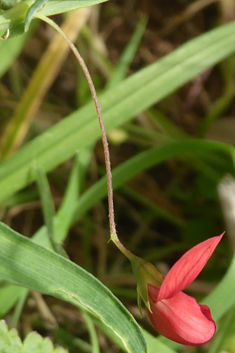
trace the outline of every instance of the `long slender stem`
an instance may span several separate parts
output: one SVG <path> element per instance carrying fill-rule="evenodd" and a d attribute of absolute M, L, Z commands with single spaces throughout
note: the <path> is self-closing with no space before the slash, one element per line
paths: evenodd
<path fill-rule="evenodd" d="M 111 239 L 120 250 L 130 259 L 131 259 L 135 256 L 125 248 L 120 241 L 117 235 L 115 223 L 114 210 L 113 193 L 112 180 L 112 176 L 109 150 L 108 143 L 102 116 L 96 92 L 91 76 L 87 67 L 83 59 L 75 46 L 67 36 L 57 24 L 49 18 L 38 13 L 35 16 L 49 24 L 58 32 L 63 36 L 69 45 L 74 54 L 78 61 L 84 73 L 88 83 L 95 106 L 98 118 L 101 131 L 102 140 L 104 151 L 106 172 L 107 176 L 108 200 L 109 217 L 110 233 Z"/>

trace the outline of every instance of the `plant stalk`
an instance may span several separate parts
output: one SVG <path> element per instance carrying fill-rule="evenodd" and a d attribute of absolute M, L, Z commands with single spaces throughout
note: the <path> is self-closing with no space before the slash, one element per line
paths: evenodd
<path fill-rule="evenodd" d="M 97 114 L 100 127 L 105 159 L 105 165 L 107 178 L 108 200 L 109 217 L 110 233 L 110 238 L 119 249 L 127 258 L 131 260 L 135 257 L 130 251 L 126 249 L 120 241 L 117 235 L 116 227 L 115 223 L 114 206 L 113 196 L 112 175 L 111 168 L 110 155 L 107 138 L 104 125 L 100 107 L 94 84 L 88 69 L 82 57 L 75 46 L 59 26 L 53 21 L 49 18 L 38 13 L 34 16 L 42 20 L 50 25 L 59 33 L 64 37 L 78 61 L 83 71 L 88 83 L 95 106 Z"/>

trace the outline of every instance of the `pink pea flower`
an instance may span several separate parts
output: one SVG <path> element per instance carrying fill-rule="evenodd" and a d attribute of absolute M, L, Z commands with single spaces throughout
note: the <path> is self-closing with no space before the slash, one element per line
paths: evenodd
<path fill-rule="evenodd" d="M 211 316 L 210 308 L 205 305 L 198 304 L 194 298 L 182 292 L 188 285 L 192 283 L 204 267 L 221 239 L 224 233 L 219 236 L 214 237 L 198 244 L 184 254 L 174 265 L 167 274 L 162 283 L 159 287 L 152 284 L 147 284 L 149 304 L 148 316 L 151 323 L 158 333 L 168 338 L 181 344 L 194 346 L 204 344 L 212 339 L 216 331 L 216 326 Z"/>

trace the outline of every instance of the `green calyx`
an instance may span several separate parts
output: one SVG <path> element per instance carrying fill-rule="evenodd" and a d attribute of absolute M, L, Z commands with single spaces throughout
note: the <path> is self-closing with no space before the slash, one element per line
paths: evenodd
<path fill-rule="evenodd" d="M 132 265 L 133 272 L 136 279 L 137 284 L 138 306 L 141 313 L 141 299 L 143 300 L 149 311 L 151 311 L 148 295 L 148 285 L 151 284 L 159 289 L 163 281 L 164 277 L 152 264 L 135 255 L 128 250 L 120 241 L 115 230 L 111 234 L 111 239 L 114 243 L 119 249 L 130 261 Z"/>
<path fill-rule="evenodd" d="M 161 285 L 163 281 L 164 277 L 152 264 L 136 256 L 134 256 L 130 259 L 132 266 L 134 275 L 136 279 L 137 283 L 137 288 L 138 294 L 144 302 L 147 307 L 150 312 L 151 310 L 148 295 L 148 284 L 150 284 L 158 288 L 160 288 Z M 138 300 L 138 305 L 141 313 L 140 302 L 140 297 Z"/>

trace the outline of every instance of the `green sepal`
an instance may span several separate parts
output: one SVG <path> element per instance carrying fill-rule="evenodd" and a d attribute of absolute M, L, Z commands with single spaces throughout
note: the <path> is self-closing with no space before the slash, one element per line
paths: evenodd
<path fill-rule="evenodd" d="M 163 281 L 164 277 L 152 264 L 138 257 L 133 255 L 134 256 L 130 259 L 132 266 L 134 275 L 136 279 L 137 284 L 138 300 L 138 306 L 140 310 L 140 314 L 141 312 L 141 302 L 140 298 L 143 300 L 146 306 L 151 313 L 151 310 L 148 295 L 148 284 L 150 284 L 158 288 L 160 288 L 161 285 Z"/>
<path fill-rule="evenodd" d="M 142 309 L 141 303 L 142 305 L 142 300 L 140 295 L 138 291 L 137 292 L 137 302 L 138 308 L 142 319 L 143 316 Z"/>

